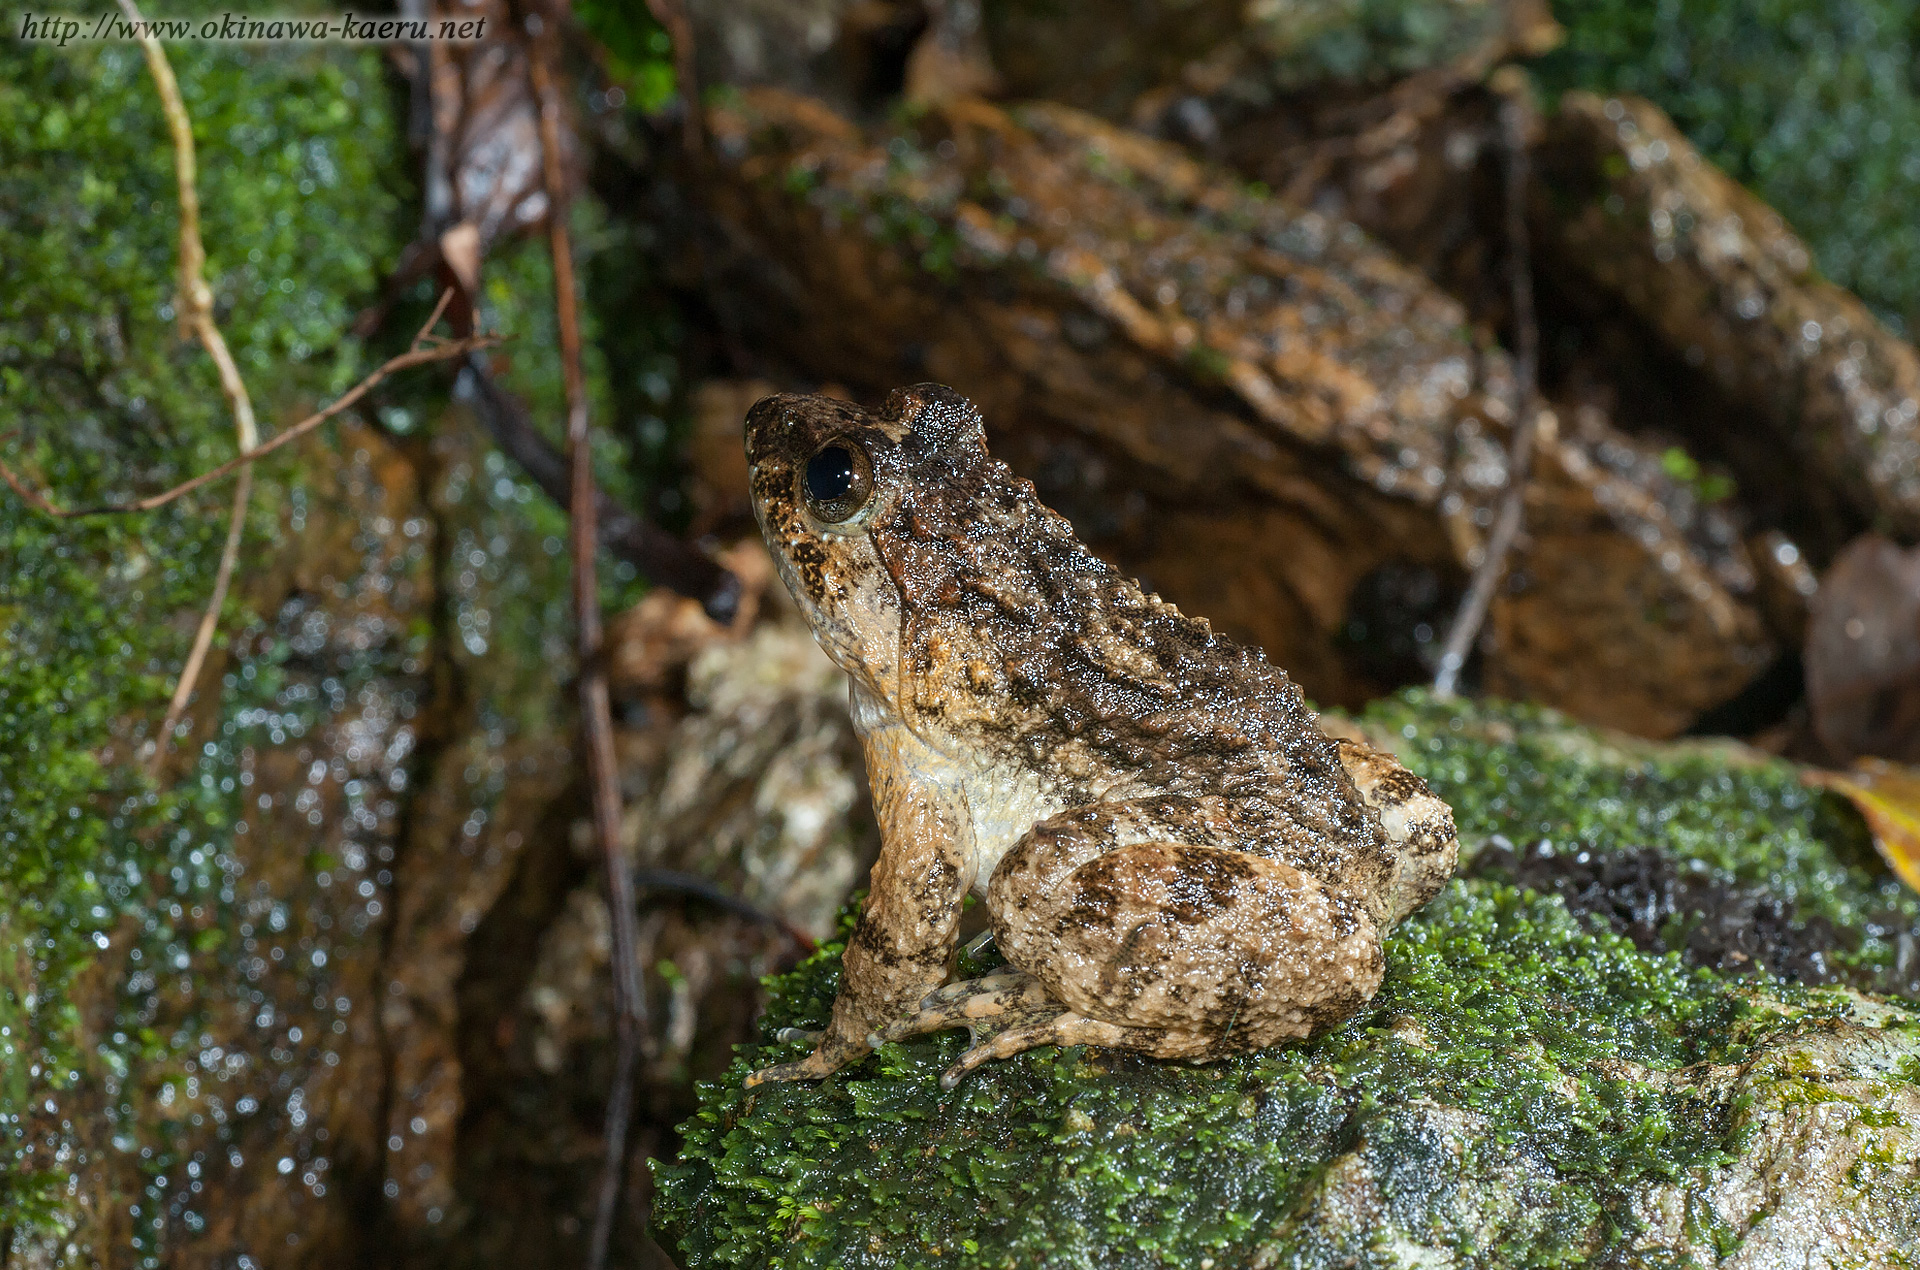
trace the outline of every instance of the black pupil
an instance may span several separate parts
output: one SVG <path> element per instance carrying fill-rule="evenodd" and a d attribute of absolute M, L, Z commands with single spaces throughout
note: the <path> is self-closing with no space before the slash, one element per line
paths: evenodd
<path fill-rule="evenodd" d="M 845 446 L 831 445 L 822 449 L 809 460 L 806 470 L 806 481 L 809 494 L 817 502 L 832 503 L 845 497 L 853 488 L 855 471 L 853 455 Z"/>

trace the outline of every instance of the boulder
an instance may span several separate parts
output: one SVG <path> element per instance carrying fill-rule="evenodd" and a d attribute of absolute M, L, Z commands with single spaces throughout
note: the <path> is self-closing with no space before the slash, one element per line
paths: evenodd
<path fill-rule="evenodd" d="M 986 1066 L 949 1094 L 936 1082 L 965 1040 L 953 1032 L 892 1046 L 824 1083 L 742 1089 L 745 1072 L 798 1049 L 771 1039 L 777 1027 L 819 1025 L 838 982 L 835 945 L 775 982 L 761 1041 L 704 1091 L 678 1160 L 659 1163 L 658 1221 L 677 1237 L 686 1266 L 940 1265 L 1527 1266 L 1573 1262 L 1758 1267 L 1901 1266 L 1920 1233 L 1920 1009 L 1862 988 L 1915 990 L 1898 944 L 1913 937 L 1920 902 L 1872 865 L 1845 813 L 1779 762 L 1730 746 L 1657 746 L 1587 731 L 1541 711 L 1499 706 L 1452 708 L 1415 698 L 1379 708 L 1353 727 L 1388 743 L 1455 804 L 1470 862 L 1442 895 L 1389 938 L 1385 986 L 1359 1016 L 1312 1041 L 1196 1067 L 1087 1048 L 1044 1049 Z M 1784 915 L 1764 961 L 1715 970 L 1692 944 L 1664 952 L 1605 904 L 1510 886 L 1470 857 L 1503 851 L 1510 838 L 1556 837 L 1567 870 L 1649 849 L 1712 898 L 1766 892 Z M 1806 973 L 1790 948 L 1837 928 L 1853 932 L 1828 972 L 1795 983 L 1774 972 Z"/>
<path fill-rule="evenodd" d="M 1427 577 L 1437 601 L 1403 636 L 1429 648 L 1482 548 L 1505 478 L 1511 368 L 1505 355 L 1471 336 L 1462 307 L 1349 224 L 1261 195 L 1171 146 L 1053 103 L 1006 110 L 959 100 L 902 126 L 865 131 L 815 101 L 763 89 L 711 115 L 717 158 L 698 178 L 711 233 L 701 252 L 703 285 L 744 343 L 786 360 L 791 376 L 874 396 L 906 382 L 940 379 L 982 405 L 995 452 L 1032 479 L 1089 543 L 1184 607 L 1261 646 L 1318 700 L 1356 703 L 1423 672 L 1384 677 L 1368 669 L 1358 603 L 1384 575 Z M 1739 691 L 1774 655 L 1754 604 L 1755 572 L 1732 522 L 1664 470 L 1658 454 L 1590 409 L 1544 420 L 1526 540 L 1496 607 L 1483 675 L 1490 686 L 1650 735 L 1670 735 Z M 1604 669 L 1579 669 L 1599 649 Z"/>

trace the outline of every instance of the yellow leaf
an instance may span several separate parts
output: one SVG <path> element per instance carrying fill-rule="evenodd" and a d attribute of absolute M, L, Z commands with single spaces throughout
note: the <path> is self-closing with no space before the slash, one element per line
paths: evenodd
<path fill-rule="evenodd" d="M 1804 783 L 1831 789 L 1844 795 L 1864 817 L 1877 850 L 1906 885 L 1920 893 L 1920 769 L 1871 758 L 1859 760 L 1851 773 L 1808 770 L 1802 773 Z"/>

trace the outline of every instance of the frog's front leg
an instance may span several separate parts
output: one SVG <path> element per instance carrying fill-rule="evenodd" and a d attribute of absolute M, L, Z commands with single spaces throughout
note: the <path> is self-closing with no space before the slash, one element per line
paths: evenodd
<path fill-rule="evenodd" d="M 956 945 L 964 898 L 973 883 L 971 824 L 957 782 L 944 780 L 938 756 L 898 723 L 863 732 L 862 738 L 882 844 L 863 911 L 843 957 L 843 978 L 829 1024 L 812 1053 L 798 1062 L 760 1069 L 746 1078 L 748 1087 L 767 1081 L 820 1079 L 870 1053 L 869 1038 L 916 1011 L 923 999 L 945 981 Z"/>

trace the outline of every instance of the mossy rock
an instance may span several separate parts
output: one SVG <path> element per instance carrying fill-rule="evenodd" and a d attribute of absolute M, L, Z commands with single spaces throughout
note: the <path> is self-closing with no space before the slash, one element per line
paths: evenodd
<path fill-rule="evenodd" d="M 1538 67 L 1543 84 L 1554 92 L 1572 88 L 1646 96 L 1665 110 L 1706 156 L 1781 212 L 1812 248 L 1820 271 L 1867 302 L 1904 337 L 1920 332 L 1920 223 L 1910 211 L 1920 190 L 1920 78 L 1912 69 L 1920 37 L 1920 7 L 1911 0 L 1841 0 L 1819 5 L 1787 0 L 1553 0 L 1554 15 L 1567 27 L 1567 42 Z"/>
<path fill-rule="evenodd" d="M 796 1043 L 743 1052 L 726 1079 L 706 1088 L 679 1161 L 659 1166 L 658 1218 L 692 1266 L 1013 1266 L 1710 1265 L 1739 1251 L 1744 1265 L 1905 1265 L 1920 1240 L 1920 1009 L 1840 985 L 1790 984 L 1768 973 L 1728 976 L 1635 946 L 1601 919 L 1471 871 L 1389 938 L 1387 982 L 1366 1011 L 1319 1039 L 1197 1068 L 1089 1048 L 1043 1049 L 986 1067 L 948 1094 L 937 1079 L 965 1043 L 956 1032 L 893 1046 L 821 1085 L 741 1089 L 749 1068 L 796 1055 Z M 1834 978 L 1885 977 L 1917 906 L 1872 865 L 1843 809 L 1799 785 L 1788 766 L 1702 748 L 1657 750 L 1610 742 L 1541 712 L 1495 707 L 1447 708 L 1413 698 L 1378 711 L 1366 721 L 1455 803 L 1466 846 L 1551 835 L 1592 855 L 1657 847 L 1691 874 L 1735 890 L 1765 889 L 1808 925 L 1846 923 L 1857 935 L 1835 959 Z M 840 974 L 837 944 L 776 981 L 765 1029 L 822 1024 Z"/>

